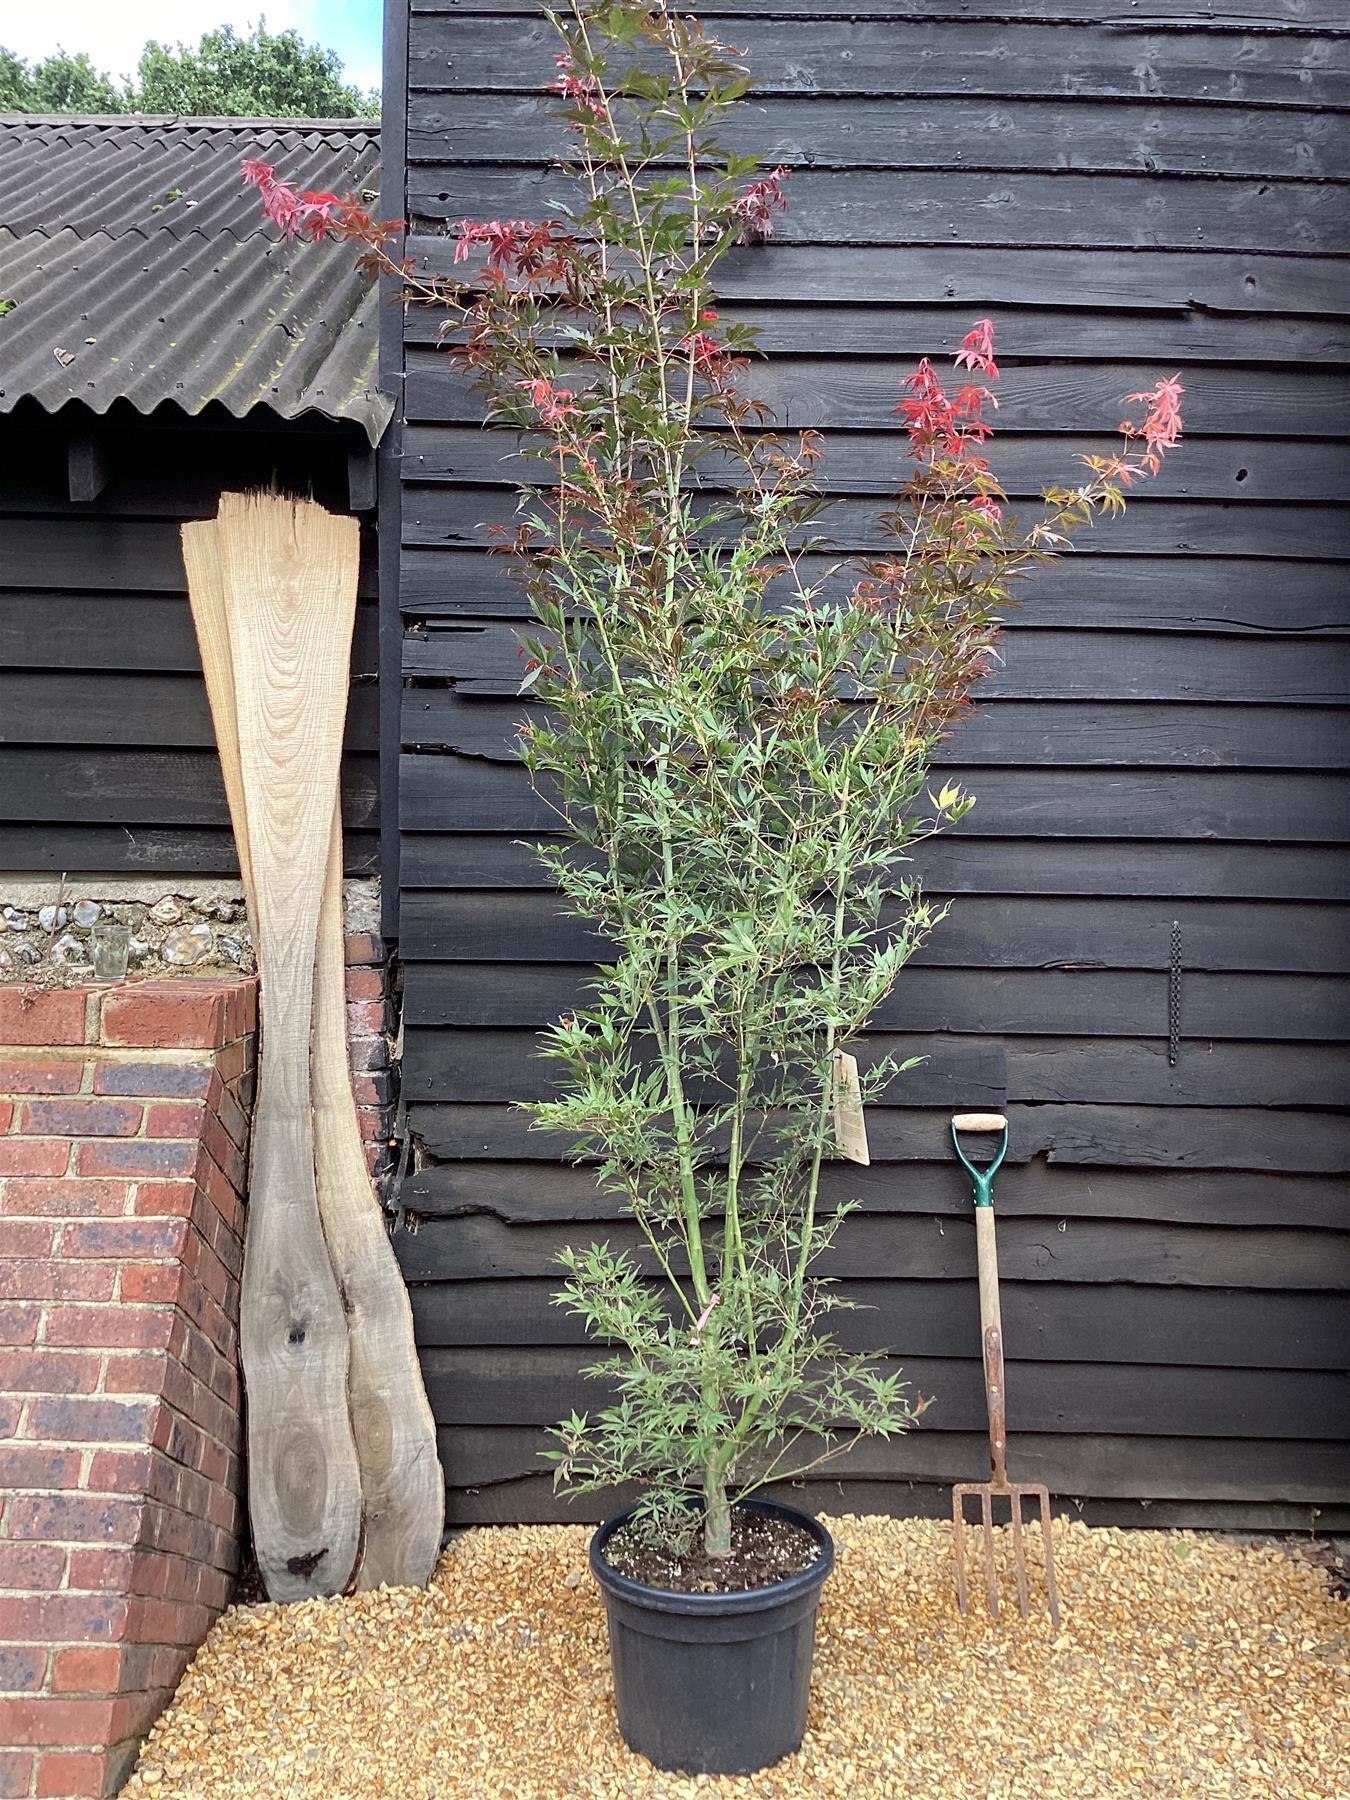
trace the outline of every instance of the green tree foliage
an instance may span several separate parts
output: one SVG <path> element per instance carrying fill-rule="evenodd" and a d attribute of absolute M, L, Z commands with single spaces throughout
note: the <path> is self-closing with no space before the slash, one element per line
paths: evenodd
<path fill-rule="evenodd" d="M 93 67 L 87 55 L 61 51 L 32 64 L 0 47 L 0 110 L 29 113 L 152 114 L 234 117 L 373 117 L 379 113 L 379 93 L 364 94 L 341 79 L 343 65 L 335 53 L 307 43 L 293 30 L 270 34 L 262 25 L 243 38 L 227 25 L 204 35 L 197 47 L 149 42 L 142 51 L 134 80 L 119 84 Z"/>

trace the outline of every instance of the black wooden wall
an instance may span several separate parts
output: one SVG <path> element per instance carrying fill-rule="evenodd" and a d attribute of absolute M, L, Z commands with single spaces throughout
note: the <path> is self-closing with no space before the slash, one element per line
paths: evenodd
<path fill-rule="evenodd" d="M 974 316 L 993 313 L 1003 362 L 1000 465 L 1020 493 L 1066 469 L 1071 452 L 1108 444 L 1127 392 L 1181 371 L 1189 438 L 1160 481 L 1035 588 L 951 762 L 979 805 L 922 863 L 955 907 L 878 1022 L 929 1055 L 871 1121 L 875 1166 L 836 1171 L 833 1192 L 862 1198 L 834 1264 L 875 1311 L 848 1315 L 860 1342 L 885 1343 L 935 1403 L 921 1431 L 856 1456 L 816 1498 L 836 1508 L 942 1509 L 945 1484 L 985 1464 L 970 1202 L 943 1135 L 951 1106 L 1006 1102 L 1014 1124 L 1011 1165 L 999 1181 L 1014 1471 L 1089 1504 L 1089 1517 L 1204 1523 L 1350 1522 L 1350 1212 L 1346 1199 L 1347 701 L 1350 263 L 1346 256 L 1350 24 L 1336 0 L 1179 0 L 1146 16 L 1102 0 L 965 0 L 861 6 L 854 0 L 718 0 L 709 24 L 746 48 L 760 87 L 740 137 L 793 166 L 790 209 L 773 243 L 738 253 L 723 314 L 756 322 L 772 358 L 753 378 L 787 423 L 824 429 L 837 539 L 858 548 L 897 469 L 896 385 L 920 353 L 949 354 Z M 405 1091 L 421 1166 L 404 1188 L 413 1228 L 401 1235 L 455 1520 L 558 1517 L 536 1457 L 543 1425 L 578 1400 L 583 1346 L 550 1300 L 559 1245 L 596 1232 L 623 1240 L 585 1170 L 562 1166 L 510 1105 L 544 1090 L 531 1034 L 570 1003 L 597 945 L 558 910 L 521 838 L 547 824 L 509 750 L 517 717 L 516 590 L 483 553 L 483 521 L 510 515 L 510 441 L 480 430 L 475 402 L 416 313 L 407 323 L 400 605 L 403 613 L 402 949 L 406 962 Z M 553 38 L 529 0 L 392 0 L 391 44 L 407 29 L 406 203 L 416 256 L 448 268 L 447 221 L 545 215 L 561 184 L 537 93 L 552 76 Z M 1180 1048 L 1168 1061 L 1169 957 L 1180 932 Z"/>
<path fill-rule="evenodd" d="M 120 406 L 98 420 L 78 406 L 53 417 L 27 403 L 0 421 L 0 870 L 145 874 L 235 872 L 237 865 L 187 597 L 178 530 L 185 519 L 214 516 L 221 490 L 274 485 L 346 510 L 349 448 L 360 452 L 365 439 L 333 428 L 297 429 L 263 414 L 242 425 L 230 418 L 188 420 L 174 407 L 150 421 Z M 377 866 L 376 586 L 373 529 L 365 546 L 345 773 L 348 872 L 370 872 Z M 70 499 L 69 448 L 71 440 L 94 445 L 105 485 L 89 502 Z"/>

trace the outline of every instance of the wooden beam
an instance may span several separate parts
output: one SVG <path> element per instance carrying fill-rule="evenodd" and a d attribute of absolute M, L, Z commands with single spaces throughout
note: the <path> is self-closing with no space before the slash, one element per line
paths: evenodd
<path fill-rule="evenodd" d="M 350 511 L 357 514 L 373 512 L 377 504 L 377 461 L 375 449 L 367 446 L 348 451 L 347 463 L 348 503 Z"/>
<path fill-rule="evenodd" d="M 68 496 L 73 503 L 90 503 L 101 493 L 107 484 L 108 472 L 99 443 L 91 437 L 80 436 L 69 439 L 67 450 Z"/>

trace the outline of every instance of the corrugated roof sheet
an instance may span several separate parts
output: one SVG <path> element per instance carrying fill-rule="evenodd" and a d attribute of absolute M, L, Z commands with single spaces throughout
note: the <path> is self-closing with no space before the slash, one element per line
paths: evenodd
<path fill-rule="evenodd" d="M 216 400 L 237 417 L 262 404 L 288 419 L 309 412 L 356 422 L 377 442 L 392 411 L 392 400 L 377 390 L 378 294 L 374 283 L 353 268 L 358 248 L 350 244 L 286 244 L 261 214 L 257 193 L 241 186 L 240 160 L 253 155 L 275 164 L 281 177 L 302 188 L 375 196 L 379 174 L 377 122 L 0 115 L 0 299 L 16 302 L 0 316 L 0 412 L 31 396 L 51 411 L 78 400 L 100 413 L 121 398 L 145 413 L 170 400 L 192 415 Z"/>

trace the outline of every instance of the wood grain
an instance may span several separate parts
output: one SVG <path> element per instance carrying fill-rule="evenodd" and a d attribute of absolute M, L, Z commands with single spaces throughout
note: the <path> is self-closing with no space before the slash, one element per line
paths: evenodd
<path fill-rule="evenodd" d="M 255 1549 L 269 1597 L 286 1601 L 344 1591 L 360 1554 L 362 1523 L 360 1476 L 347 1402 L 348 1338 L 342 1303 L 321 1228 L 316 1194 L 309 1060 L 317 931 L 336 795 L 357 570 L 358 526 L 315 505 L 264 495 L 224 495 L 217 524 L 219 575 L 233 671 L 249 869 L 257 927 L 263 1046 L 254 1119 L 241 1310 L 241 1350 L 247 1399 L 249 1502 Z"/>

